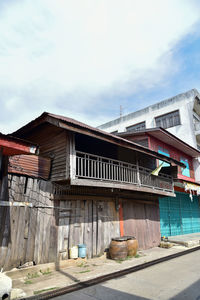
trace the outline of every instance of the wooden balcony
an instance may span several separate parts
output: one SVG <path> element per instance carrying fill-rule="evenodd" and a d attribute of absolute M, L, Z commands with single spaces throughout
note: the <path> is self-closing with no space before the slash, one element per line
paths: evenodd
<path fill-rule="evenodd" d="M 80 152 L 76 152 L 76 171 L 75 178 L 76 179 L 72 180 L 72 184 L 96 186 L 107 187 L 120 188 L 124 189 L 141 191 L 159 194 L 164 195 L 174 195 L 173 190 L 173 181 L 171 176 L 163 174 L 159 174 L 159 176 L 155 176 L 151 175 L 152 170 L 150 169 L 139 166 L 121 161 L 99 156 L 93 155 L 88 153 Z"/>

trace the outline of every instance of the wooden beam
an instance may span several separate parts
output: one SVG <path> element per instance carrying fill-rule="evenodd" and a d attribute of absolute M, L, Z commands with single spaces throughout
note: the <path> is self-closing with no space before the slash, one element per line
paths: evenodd
<path fill-rule="evenodd" d="M 115 195 L 111 196 L 97 195 L 53 195 L 51 198 L 51 200 L 59 200 L 61 201 L 70 200 L 74 201 L 72 200 L 97 200 L 102 201 L 100 200 L 105 200 L 109 201 L 115 199 Z"/>
<path fill-rule="evenodd" d="M 138 191 L 146 193 L 161 195 L 166 196 L 175 197 L 175 193 L 173 191 L 169 192 L 171 191 L 160 190 L 155 188 L 140 186 L 132 184 L 128 184 L 109 182 L 99 180 L 79 179 L 73 179 L 75 180 L 71 180 L 71 185 L 78 186 L 84 186 L 97 187 L 110 188 L 121 189 L 125 190 Z"/>
<path fill-rule="evenodd" d="M 0 201 L 0 206 L 4 206 L 5 208 L 5 206 L 12 207 L 33 207 L 33 204 L 29 202 L 20 202 L 16 201 L 18 202 L 4 201 Z"/>
<path fill-rule="evenodd" d="M 66 201 L 83 200 L 90 200 L 107 201 L 114 200 L 116 199 L 116 195 L 111 196 L 97 195 L 55 195 L 51 197 L 51 200 L 57 201 L 57 200 L 62 201 Z M 145 200 L 141 199 L 141 200 L 133 198 L 128 198 L 128 197 L 124 195 L 124 196 L 120 194 L 120 201 L 126 200 L 130 200 L 132 202 L 141 204 L 141 203 L 145 204 L 154 205 L 159 205 L 158 201 Z"/>

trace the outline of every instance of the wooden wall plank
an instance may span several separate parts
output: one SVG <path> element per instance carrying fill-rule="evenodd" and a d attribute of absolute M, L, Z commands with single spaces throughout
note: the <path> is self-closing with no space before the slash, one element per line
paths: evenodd
<path fill-rule="evenodd" d="M 158 246 L 160 239 L 160 232 L 159 213 L 159 209 L 158 205 L 151 205 L 135 203 L 129 200 L 125 201 L 124 199 L 123 203 L 123 207 L 124 229 L 124 235 L 130 235 L 135 236 L 138 240 L 140 250 L 141 249 L 147 249 L 153 247 Z"/>
<path fill-rule="evenodd" d="M 92 230 L 92 255 L 93 257 L 97 255 L 97 201 L 95 200 L 93 200 L 92 205 L 92 225 L 93 223 Z"/>

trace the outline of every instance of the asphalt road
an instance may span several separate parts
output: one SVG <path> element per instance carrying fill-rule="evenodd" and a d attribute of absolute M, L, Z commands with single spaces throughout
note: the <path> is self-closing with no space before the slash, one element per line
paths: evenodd
<path fill-rule="evenodd" d="M 102 284 L 97 285 L 75 292 L 54 298 L 56 300 L 95 300 L 99 299 L 112 300 L 126 299 L 135 300 L 146 300 L 150 299 L 157 300 L 170 300 L 200 300 L 200 251 L 196 251 L 194 252 L 183 256 L 148 268 L 119 278 L 108 281 Z"/>

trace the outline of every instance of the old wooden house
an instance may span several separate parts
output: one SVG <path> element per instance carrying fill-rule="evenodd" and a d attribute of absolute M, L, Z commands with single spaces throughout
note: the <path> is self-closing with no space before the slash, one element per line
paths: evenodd
<path fill-rule="evenodd" d="M 184 163 L 186 167 L 184 168 L 178 167 L 177 175 L 174 179 L 174 188 L 176 197 L 159 197 L 160 223 L 161 236 L 171 236 L 187 234 L 198 232 L 200 232 L 200 205 L 199 203 L 200 185 L 195 178 L 200 169 L 196 169 L 196 161 L 200 156 L 200 151 L 197 149 L 184 142 L 163 128 L 153 128 L 151 129 L 146 129 L 136 132 L 128 132 L 120 133 L 119 135 L 140 144 L 144 145 L 150 149 L 159 153 L 161 153 L 168 157 L 171 157 Z M 169 164 L 164 163 L 161 170 L 168 168 Z"/>
<path fill-rule="evenodd" d="M 39 145 L 40 151 L 40 158 L 29 158 L 37 164 L 34 172 L 26 156 L 15 157 L 10 160 L 9 191 L 9 201 L 25 201 L 30 204 L 25 207 L 16 209 L 10 216 L 10 224 L 19 229 L 10 237 L 1 266 L 7 268 L 31 261 L 38 263 L 50 262 L 68 258 L 68 249 L 74 245 L 85 243 L 87 247 L 87 253 L 88 257 L 99 255 L 108 247 L 112 237 L 123 235 L 134 235 L 138 240 L 141 249 L 157 246 L 160 241 L 159 197 L 174 196 L 173 177 L 177 175 L 177 166 L 184 166 L 184 164 L 172 158 L 146 148 L 133 142 L 102 131 L 72 119 L 48 113 L 44 113 L 12 134 L 16 137 L 26 139 Z M 150 174 L 156 168 L 157 160 L 162 160 L 171 165 L 156 177 Z"/>

